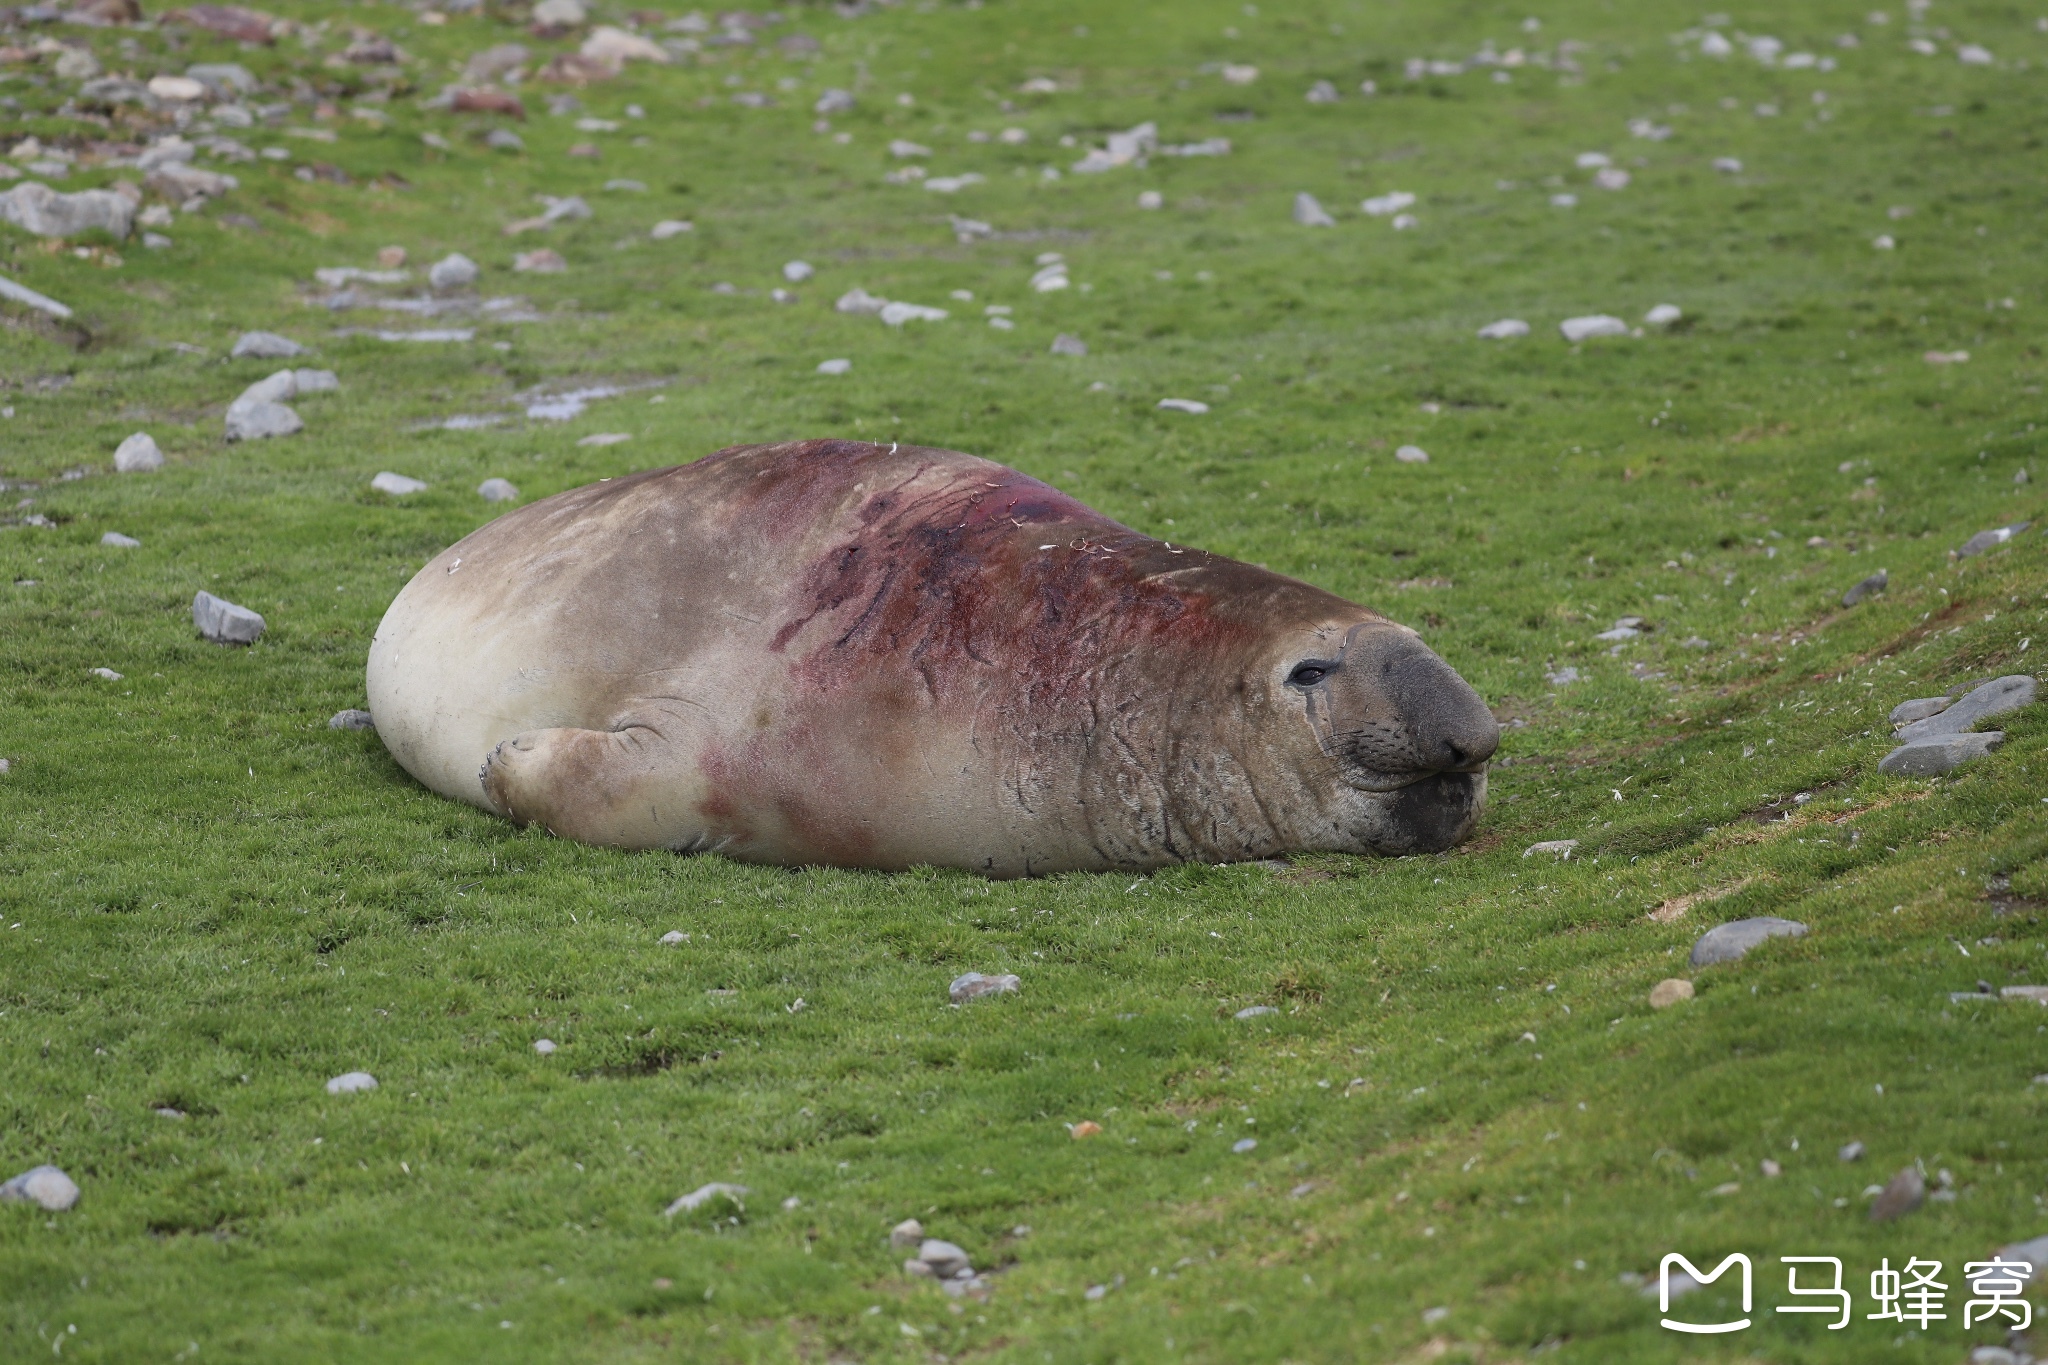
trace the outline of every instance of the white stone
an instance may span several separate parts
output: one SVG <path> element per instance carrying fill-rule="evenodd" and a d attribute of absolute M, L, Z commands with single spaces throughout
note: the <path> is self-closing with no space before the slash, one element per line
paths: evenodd
<path fill-rule="evenodd" d="M 911 321 L 932 322 L 946 320 L 949 316 L 947 310 L 898 301 L 892 301 L 884 305 L 876 315 L 887 325 L 900 327 Z"/>
<path fill-rule="evenodd" d="M 1743 169 L 1743 163 L 1740 159 L 1732 157 L 1718 157 L 1713 160 L 1712 167 L 1718 172 L 1729 174 L 1739 174 Z"/>
<path fill-rule="evenodd" d="M 857 287 L 843 294 L 835 303 L 835 312 L 856 315 L 878 315 L 889 301 L 878 296 L 871 295 L 861 288 Z"/>
<path fill-rule="evenodd" d="M 1987 66 L 1992 65 L 1995 59 L 1989 50 L 1977 44 L 1963 44 L 1957 48 L 1957 57 L 1961 64 Z"/>
<path fill-rule="evenodd" d="M 203 638 L 218 644 L 251 644 L 264 633 L 266 622 L 260 614 L 202 590 L 195 594 L 191 610 L 194 624 Z"/>
<path fill-rule="evenodd" d="M 1682 311 L 1678 306 L 1670 304 L 1659 304 L 1654 306 L 1645 314 L 1644 321 L 1650 325 L 1667 326 L 1680 320 L 1683 316 Z"/>
<path fill-rule="evenodd" d="M 1703 55 L 1719 59 L 1724 59 L 1732 55 L 1734 51 L 1733 45 L 1725 36 L 1710 30 L 1701 38 L 1700 49 Z"/>
<path fill-rule="evenodd" d="M 749 1187 L 725 1182 L 710 1182 L 673 1201 L 664 1211 L 663 1217 L 673 1217 L 676 1213 L 693 1211 L 715 1198 L 723 1197 L 743 1208 L 742 1200 L 750 1192 Z"/>
<path fill-rule="evenodd" d="M 1089 353 L 1087 345 L 1081 338 L 1065 333 L 1058 333 L 1049 347 L 1050 354 L 1080 357 L 1086 357 Z"/>
<path fill-rule="evenodd" d="M 307 353 L 307 348 L 296 342 L 275 333 L 264 331 L 248 331 L 240 335 L 231 349 L 231 358 L 254 358 L 267 359 L 290 358 Z"/>
<path fill-rule="evenodd" d="M 935 177 L 923 181 L 923 187 L 926 191 L 950 194 L 967 187 L 985 182 L 987 178 L 977 173 L 967 173 L 962 175 L 943 177 Z"/>
<path fill-rule="evenodd" d="M 1260 70 L 1255 66 L 1242 64 L 1226 64 L 1221 69 L 1221 76 L 1226 83 L 1239 86 L 1249 85 L 1257 79 Z"/>
<path fill-rule="evenodd" d="M 130 234 L 137 202 L 112 190 L 88 190 L 67 194 L 54 191 L 39 181 L 27 180 L 0 195 L 0 220 L 42 237 L 70 237 L 97 228 L 123 240 Z"/>
<path fill-rule="evenodd" d="M 519 489 L 508 480 L 501 477 L 493 477 L 485 480 L 478 486 L 477 492 L 485 501 L 493 503 L 518 501 Z"/>
<path fill-rule="evenodd" d="M 1525 849 L 1522 856 L 1526 858 L 1539 853 L 1555 855 L 1562 860 L 1568 860 L 1578 844 L 1577 839 L 1566 839 L 1537 842 Z"/>
<path fill-rule="evenodd" d="M 431 267 L 428 274 L 430 284 L 437 289 L 453 289 L 472 285 L 478 278 L 480 271 L 476 263 L 460 253 L 452 253 Z"/>
<path fill-rule="evenodd" d="M 138 548 L 142 543 L 137 539 L 115 531 L 107 531 L 101 538 L 99 543 L 104 546 L 119 548 Z"/>
<path fill-rule="evenodd" d="M 690 935 L 681 931 L 671 930 L 663 935 L 659 942 L 667 946 L 677 946 L 690 941 Z"/>
<path fill-rule="evenodd" d="M 201 82 L 186 76 L 158 75 L 149 80 L 146 87 L 150 94 L 161 100 L 184 103 L 199 100 L 206 95 L 206 86 Z"/>
<path fill-rule="evenodd" d="M 336 713 L 328 720 L 329 729 L 347 731 L 375 730 L 374 718 L 369 711 L 356 708 L 349 708 Z"/>
<path fill-rule="evenodd" d="M 1490 323 L 1478 330 L 1477 335 L 1484 339 L 1510 339 L 1530 335 L 1531 327 L 1525 320 L 1509 318 Z"/>
<path fill-rule="evenodd" d="M 605 432 L 607 433 L 593 433 L 582 438 L 576 443 L 580 447 L 601 447 L 625 442 L 631 439 L 631 433 Z"/>
<path fill-rule="evenodd" d="M 852 367 L 851 359 L 844 358 L 831 358 L 819 363 L 816 368 L 816 373 L 827 375 L 842 375 L 849 372 Z"/>
<path fill-rule="evenodd" d="M 1361 202 L 1361 209 L 1369 216 L 1391 216 L 1417 204 L 1417 197 L 1413 192 L 1395 191 L 1367 199 Z"/>
<path fill-rule="evenodd" d="M 1233 1017 L 1237 1020 L 1242 1021 L 1264 1016 L 1276 1015 L 1280 1012 L 1275 1007 L 1264 1005 L 1255 1005 L 1237 1011 Z"/>
<path fill-rule="evenodd" d="M 1013 974 L 987 975 L 977 972 L 967 972 L 953 979 L 948 988 L 949 999 L 956 1005 L 989 995 L 1016 992 L 1021 986 L 1020 978 Z"/>
<path fill-rule="evenodd" d="M 675 236 L 693 231 L 693 222 L 672 219 L 659 221 L 650 230 L 649 236 L 655 240 L 666 240 Z"/>
<path fill-rule="evenodd" d="M 1877 250 L 1888 251 L 1896 248 L 1896 241 L 1890 234 L 1880 234 L 1872 238 L 1872 247 Z"/>
<path fill-rule="evenodd" d="M 931 156 L 931 148 L 903 139 L 894 139 L 888 145 L 887 150 L 891 156 L 901 159 Z"/>
<path fill-rule="evenodd" d="M 1305 96 L 1306 102 L 1313 104 L 1333 104 L 1339 100 L 1339 94 L 1334 84 L 1326 80 L 1319 80 L 1313 84 Z"/>
<path fill-rule="evenodd" d="M 649 39 L 617 27 L 600 25 L 585 39 L 579 50 L 581 56 L 617 69 L 629 61 L 645 61 L 661 64 L 672 62 L 671 54 L 661 46 Z"/>
<path fill-rule="evenodd" d="M 1576 206 L 1578 201 L 1576 195 L 1568 192 L 1562 192 L 1551 195 L 1549 201 L 1551 206 L 1561 208 L 1571 208 Z"/>
<path fill-rule="evenodd" d="M 1233 1143 L 1231 1149 L 1234 1154 L 1247 1154 L 1255 1150 L 1258 1145 L 1257 1139 L 1251 1138 L 1243 1138 Z"/>
<path fill-rule="evenodd" d="M 1164 203 L 1164 198 L 1160 191 L 1153 190 L 1141 191 L 1137 198 L 1137 206 L 1143 210 L 1156 210 L 1162 208 Z"/>
<path fill-rule="evenodd" d="M 336 1076 L 326 1082 L 326 1089 L 329 1094 L 338 1095 L 374 1091 L 379 1087 L 375 1077 L 366 1072 L 354 1071 Z"/>
<path fill-rule="evenodd" d="M 107 681 L 117 682 L 123 680 L 124 675 L 114 670 L 103 667 L 96 667 L 90 671 L 93 675 Z"/>
<path fill-rule="evenodd" d="M 424 491 L 428 486 L 424 481 L 387 471 L 383 471 L 374 476 L 370 485 L 373 489 L 390 495 L 401 496 Z"/>
<path fill-rule="evenodd" d="M 136 432 L 123 440 L 114 452 L 114 466 L 117 472 L 125 473 L 154 471 L 164 464 L 165 458 L 154 439 L 148 433 Z"/>
<path fill-rule="evenodd" d="M 333 371 L 305 369 L 299 369 L 292 372 L 296 396 L 316 393 L 337 391 L 340 387 L 337 375 Z"/>
<path fill-rule="evenodd" d="M 534 1051 L 543 1056 L 551 1055 L 558 1050 L 557 1044 L 549 1039 L 543 1038 L 535 1041 L 532 1045 Z"/>
<path fill-rule="evenodd" d="M 815 275 L 815 269 L 807 262 L 800 260 L 793 260 L 783 264 L 782 273 L 785 280 L 791 283 L 801 283 L 810 279 Z"/>
<path fill-rule="evenodd" d="M 1410 444 L 1405 444 L 1397 448 L 1395 455 L 1396 460 L 1403 463 L 1418 464 L 1425 464 L 1429 462 L 1430 458 L 1426 451 L 1421 447 Z"/>
<path fill-rule="evenodd" d="M 532 9 L 532 21 L 542 26 L 572 28 L 582 25 L 586 20 L 586 10 L 580 0 L 543 0 Z"/>
<path fill-rule="evenodd" d="M 919 1220 L 913 1218 L 905 1220 L 892 1228 L 890 1235 L 890 1243 L 892 1250 L 908 1250 L 919 1246 L 924 1238 L 924 1228 Z"/>
<path fill-rule="evenodd" d="M 33 1203 L 46 1211 L 55 1212 L 65 1211 L 75 1206 L 80 1196 L 79 1187 L 58 1167 L 51 1165 L 39 1165 L 0 1184 L 0 1201 Z"/>
<path fill-rule="evenodd" d="M 1196 400 L 1173 398 L 1165 398 L 1156 403 L 1159 409 L 1177 411 L 1197 415 L 1205 414 L 1210 411 L 1209 404 Z"/>
<path fill-rule="evenodd" d="M 827 88 L 814 103 L 813 108 L 814 112 L 820 115 L 829 115 L 850 112 L 855 106 L 855 98 L 851 92 L 837 88 Z"/>
<path fill-rule="evenodd" d="M 229 441 L 260 439 L 293 434 L 303 429 L 303 421 L 294 410 L 280 402 L 257 400 L 237 400 L 228 410 L 225 421 L 225 434 Z"/>
<path fill-rule="evenodd" d="M 1317 227 L 1336 227 L 1336 220 L 1328 213 L 1314 196 L 1306 192 L 1298 192 L 1294 199 L 1292 214 L 1294 222 L 1299 225 Z"/>
<path fill-rule="evenodd" d="M 1597 186 L 1605 190 L 1616 191 L 1626 188 L 1631 180 L 1630 172 L 1614 167 L 1604 167 L 1597 171 L 1594 178 Z"/>
<path fill-rule="evenodd" d="M 1611 159 L 1607 154 L 1596 152 L 1579 153 L 1575 160 L 1576 167 L 1583 170 L 1594 170 L 1609 167 L 1612 163 Z"/>
<path fill-rule="evenodd" d="M 917 1259 L 925 1264 L 938 1279 L 953 1279 L 963 1270 L 972 1269 L 968 1253 L 957 1245 L 940 1239 L 928 1238 L 920 1244 Z"/>
<path fill-rule="evenodd" d="M 1565 339 L 1574 343 L 1593 338 L 1628 335 L 1628 325 L 1620 319 L 1609 315 L 1587 315 L 1567 319 L 1560 323 L 1559 330 Z"/>

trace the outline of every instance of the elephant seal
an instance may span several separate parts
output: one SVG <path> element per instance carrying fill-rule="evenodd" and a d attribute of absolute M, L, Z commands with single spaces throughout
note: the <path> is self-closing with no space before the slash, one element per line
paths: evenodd
<path fill-rule="evenodd" d="M 725 449 L 696 462 L 568 490 L 497 518 L 436 557 L 398 594 L 368 655 L 368 694 L 378 733 L 402 767 L 431 789 L 581 842 L 638 848 L 714 850 L 745 861 L 889 869 L 942 864 L 998 877 L 1260 859 L 1298 850 L 1392 854 L 1444 850 L 1475 826 L 1499 729 L 1480 696 L 1409 629 L 1299 580 L 1133 532 L 1052 487 L 985 459 L 934 448 L 820 440 Z"/>

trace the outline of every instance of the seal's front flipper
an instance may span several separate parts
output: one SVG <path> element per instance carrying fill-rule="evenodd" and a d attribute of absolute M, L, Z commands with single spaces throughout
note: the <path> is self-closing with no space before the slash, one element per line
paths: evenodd
<path fill-rule="evenodd" d="M 479 776 L 488 804 L 518 825 L 539 824 L 557 836 L 594 844 L 630 847 L 674 847 L 692 844 L 701 837 L 692 828 L 702 825 L 686 779 L 679 781 L 689 765 L 679 764 L 668 741 L 650 728 L 635 726 L 615 731 L 566 728 L 531 731 L 500 743 L 484 761 Z"/>

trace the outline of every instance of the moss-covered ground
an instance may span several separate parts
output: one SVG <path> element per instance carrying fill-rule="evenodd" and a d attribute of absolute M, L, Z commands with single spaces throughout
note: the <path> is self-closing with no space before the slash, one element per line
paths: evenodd
<path fill-rule="evenodd" d="M 2043 405 L 2042 88 L 2048 41 L 2025 6 L 1948 2 L 1870 23 L 1865 0 L 1731 11 L 1724 59 L 1683 5 L 991 1 L 866 10 L 791 5 L 750 44 L 719 44 L 574 91 L 526 82 L 522 152 L 483 144 L 492 116 L 422 109 L 472 52 L 520 40 L 538 63 L 582 37 L 532 38 L 522 10 L 439 17 L 381 4 L 284 4 L 301 31 L 252 50 L 192 29 L 19 24 L 6 40 L 85 43 L 117 74 L 239 60 L 265 83 L 259 116 L 235 192 L 160 229 L 173 245 L 3 237 L 7 273 L 77 310 L 65 328 L 14 311 L 0 341 L 5 512 L 0 579 L 0 1175 L 54 1161 L 85 1191 L 67 1214 L 0 1204 L 0 1356 L 105 1361 L 1668 1361 L 1957 1361 L 2000 1326 L 1963 1327 L 1962 1263 L 2048 1230 L 2048 1014 L 2026 1002 L 1951 1003 L 1950 992 L 2048 980 L 2048 716 L 2009 716 L 2004 749 L 1938 782 L 1880 776 L 1894 703 L 2036 666 L 2048 586 L 2039 532 L 1963 562 L 1949 553 L 1977 530 L 2039 517 Z M 1484 827 L 1450 854 L 990 883 L 967 875 L 766 868 L 557 842 L 428 794 L 334 711 L 361 704 L 365 648 L 385 604 L 426 558 L 493 515 L 476 483 L 508 476 L 526 499 L 747 441 L 822 435 L 918 440 L 1004 460 L 1143 530 L 1291 572 L 1417 626 L 1509 723 Z M 459 249 L 538 320 L 479 320 L 470 343 L 387 342 L 341 330 L 430 326 L 405 314 L 328 310 L 315 268 L 370 265 L 390 245 L 421 266 Z M 80 153 L 63 190 L 140 177 L 93 159 L 166 126 L 132 110 L 104 127 L 57 113 L 75 86 L 34 55 L 4 67 L 10 133 Z M 1668 1252 L 1757 1263 L 1755 1325 L 1718 1339 L 1669 1333 L 1636 1283 Z M 225 356 L 248 327 L 296 336 L 342 389 L 300 400 L 301 435 L 229 446 L 224 405 L 274 364 Z M 905 1278 L 886 1233 L 911 1216 L 992 1271 L 985 1302 Z M 1925 1331 L 1867 1318 L 1871 1269 L 1940 1259 L 1949 1315 Z M 446 417 L 519 412 L 514 394 L 599 380 L 646 382 L 569 420 L 443 430 Z M 1783 1315 L 1783 1255 L 1841 1256 L 1855 1321 Z M 1228 136 L 1232 152 L 1073 174 L 1086 148 L 1148 119 L 1170 145 Z M 1730 966 L 1687 967 L 1705 927 L 1767 913 L 1811 926 Z M 188 606 L 201 587 L 263 612 L 269 632 L 248 650 L 200 642 Z M 1946 1198 L 1880 1226 L 1864 1191 L 1917 1161 Z M 1572 346 L 1559 319 L 1663 304 L 1680 322 Z M 898 329 L 831 308 L 854 286 L 952 312 Z M 951 1009 L 945 984 L 964 970 L 1017 972 L 1020 994 Z M 585 196 L 593 217 L 506 238 L 540 193 Z M 360 26 L 404 49 L 394 85 L 342 55 Z M 142 428 L 169 456 L 157 474 L 114 475 L 113 446 Z M 987 177 L 949 196 L 883 178 L 905 164 Z M 710 1180 L 752 1191 L 669 1220 L 669 1201 Z M 1357 208 L 1391 190 L 1417 194 L 1409 229 Z M 1489 41 L 1502 64 L 1409 78 L 1408 60 L 1465 63 Z M 515 251 L 559 250 L 565 273 L 511 274 Z M 1042 252 L 1064 254 L 1070 289 L 1030 288 Z M 1845 610 L 1842 590 L 1882 567 L 1890 590 Z M 380 469 L 430 483 L 403 499 L 369 491 Z M 1653 1011 L 1651 986 L 1689 977 L 1697 998 Z M 1682 1302 L 1699 1321 L 1734 1308 L 1719 1285 Z M 1336 214 L 1332 229 L 1291 221 L 1302 190 Z M 381 1089 L 330 1097 L 323 1081 L 359 1068 Z M 1632 614 L 1652 629 L 1615 647 L 1592 637 Z M 1505 316 L 1533 324 L 1519 341 L 1474 336 Z M 814 129 L 826 87 L 858 99 Z M 1603 190 L 1582 152 L 1632 177 Z M 1577 838 L 1569 862 L 1522 850 Z"/>

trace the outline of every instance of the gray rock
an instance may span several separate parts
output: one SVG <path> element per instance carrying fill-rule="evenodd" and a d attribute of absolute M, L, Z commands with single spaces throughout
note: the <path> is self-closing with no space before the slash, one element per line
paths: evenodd
<path fill-rule="evenodd" d="M 1319 227 L 1336 227 L 1336 220 L 1324 209 L 1315 196 L 1306 192 L 1298 192 L 1294 199 L 1292 214 L 1293 220 L 1297 225 Z"/>
<path fill-rule="evenodd" d="M 68 194 L 56 191 L 36 180 L 23 181 L 0 195 L 0 220 L 40 237 L 73 237 L 92 230 L 102 230 L 122 240 L 130 234 L 138 201 L 113 190 L 92 189 Z"/>
<path fill-rule="evenodd" d="M 1951 554 L 1956 558 L 1961 559 L 1977 556 L 2007 542 L 2030 527 L 2031 522 L 2021 522 L 1977 533 Z"/>
<path fill-rule="evenodd" d="M 1948 708 L 1954 699 L 1945 696 L 1939 697 L 1912 699 L 1899 703 L 1891 712 L 1888 719 L 1894 727 L 1903 727 L 1935 715 Z"/>
<path fill-rule="evenodd" d="M 1905 726 L 1895 737 L 1902 743 L 1909 744 L 1928 739 L 1967 732 L 1981 721 L 2022 709 L 2035 701 L 2038 690 L 2037 680 L 2027 675 L 2009 675 L 1983 683 L 1938 713 Z"/>
<path fill-rule="evenodd" d="M 223 92 L 232 91 L 238 94 L 246 94 L 257 90 L 257 80 L 247 68 L 237 63 L 202 63 L 188 66 L 185 75 Z"/>
<path fill-rule="evenodd" d="M 69 319 L 74 311 L 66 305 L 4 276 L 0 276 L 0 296 L 60 319 Z"/>
<path fill-rule="evenodd" d="M 837 88 L 827 88 L 814 103 L 813 108 L 814 112 L 820 115 L 830 115 L 850 112 L 855 106 L 855 98 L 851 92 Z"/>
<path fill-rule="evenodd" d="M 690 935 L 681 931 L 670 930 L 661 937 L 660 942 L 666 946 L 678 946 L 690 941 Z"/>
<path fill-rule="evenodd" d="M 1280 1012 L 1275 1007 L 1263 1005 L 1255 1005 L 1237 1011 L 1233 1017 L 1238 1020 L 1242 1021 L 1264 1016 L 1276 1015 Z"/>
<path fill-rule="evenodd" d="M 278 334 L 261 330 L 244 332 L 236 341 L 231 350 L 231 358 L 249 358 L 272 359 L 295 357 L 307 353 L 309 348 Z"/>
<path fill-rule="evenodd" d="M 466 80 L 474 82 L 489 82 L 498 80 L 512 70 L 526 63 L 530 57 L 530 51 L 519 43 L 504 43 L 489 47 L 472 55 L 465 64 L 463 74 Z"/>
<path fill-rule="evenodd" d="M 485 501 L 494 503 L 517 501 L 520 495 L 516 486 L 502 477 L 492 477 L 482 482 L 478 487 L 477 492 Z"/>
<path fill-rule="evenodd" d="M 532 11 L 532 18 L 534 23 L 550 27 L 574 28 L 583 24 L 587 17 L 585 7 L 580 0 L 542 0 Z"/>
<path fill-rule="evenodd" d="M 1889 775 L 1905 777 L 1930 777 L 1942 775 L 1966 763 L 1984 756 L 2001 745 L 2006 737 L 2003 731 L 1954 735 L 1925 739 L 1893 749 L 1879 764 L 1879 770 Z"/>
<path fill-rule="evenodd" d="M 192 607 L 193 622 L 202 636 L 211 642 L 223 644 L 251 644 L 264 632 L 266 623 L 260 614 L 200 590 L 196 593 Z"/>
<path fill-rule="evenodd" d="M 1810 931 L 1803 923 L 1782 918 L 1765 916 L 1745 919 L 1722 924 L 1707 932 L 1696 942 L 1689 959 L 1694 968 L 1740 960 L 1754 947 L 1773 937 L 1803 937 Z"/>
<path fill-rule="evenodd" d="M 296 395 L 301 396 L 316 393 L 338 391 L 340 386 L 336 373 L 328 370 L 299 369 L 292 371 Z"/>
<path fill-rule="evenodd" d="M 506 128 L 494 128 L 485 136 L 485 145 L 494 151 L 519 152 L 525 149 L 524 140 L 516 133 Z"/>
<path fill-rule="evenodd" d="M 920 1245 L 917 1259 L 930 1268 L 935 1277 L 943 1280 L 955 1278 L 962 1270 L 971 1271 L 970 1257 L 964 1250 L 955 1244 L 937 1239 L 926 1239 Z"/>
<path fill-rule="evenodd" d="M 154 111 L 159 103 L 143 83 L 118 76 L 102 76 L 86 80 L 78 87 L 77 102 L 89 108 L 113 110 L 124 104 L 137 104 Z"/>
<path fill-rule="evenodd" d="M 1020 989 L 1020 978 L 1012 974 L 988 976 L 978 972 L 968 972 L 955 978 L 949 985 L 949 998 L 955 1004 L 960 1004 L 989 995 L 1014 992 Z"/>
<path fill-rule="evenodd" d="M 340 711 L 331 717 L 328 723 L 330 729 L 355 731 L 374 730 L 375 726 L 372 714 L 366 710 L 350 708 Z"/>
<path fill-rule="evenodd" d="M 141 542 L 137 539 L 118 532 L 110 531 L 101 536 L 100 544 L 104 546 L 122 548 L 135 548 L 140 546 Z"/>
<path fill-rule="evenodd" d="M 53 64 L 53 72 L 59 79 L 85 81 L 100 76 L 102 68 L 95 55 L 89 48 L 60 46 L 58 58 Z"/>
<path fill-rule="evenodd" d="M 234 441 L 268 438 L 292 434 L 304 429 L 303 421 L 294 410 L 280 402 L 239 400 L 230 406 L 224 423 L 227 440 Z"/>
<path fill-rule="evenodd" d="M 428 274 L 430 284 L 437 289 L 453 289 L 473 285 L 481 273 L 476 263 L 460 253 L 452 253 L 430 267 Z"/>
<path fill-rule="evenodd" d="M 1061 333 L 1056 336 L 1049 349 L 1051 354 L 1069 356 L 1084 357 L 1089 354 L 1089 348 L 1083 340 L 1070 334 Z"/>
<path fill-rule="evenodd" d="M 32 1202 L 46 1211 L 59 1212 L 72 1208 L 81 1196 L 78 1186 L 58 1167 L 51 1165 L 39 1165 L 0 1184 L 0 1202 Z"/>
<path fill-rule="evenodd" d="M 164 465 L 164 457 L 156 442 L 147 433 L 137 432 L 122 441 L 114 453 L 114 466 L 117 472 L 125 473 L 154 471 Z"/>
<path fill-rule="evenodd" d="M 202 200 L 220 197 L 240 186 L 237 176 L 204 169 L 185 162 L 165 162 L 149 173 L 144 183 L 150 191 L 166 199 L 184 204 L 196 198 Z"/>
<path fill-rule="evenodd" d="M 737 1206 L 743 1208 L 742 1200 L 750 1191 L 749 1187 L 725 1182 L 710 1182 L 674 1200 L 664 1211 L 663 1217 L 672 1217 L 680 1212 L 692 1212 L 716 1198 L 725 1198 Z"/>
<path fill-rule="evenodd" d="M 1587 315 L 1567 319 L 1559 324 L 1560 333 L 1567 340 L 1575 343 L 1594 338 L 1629 335 L 1629 327 L 1623 320 L 1609 315 Z"/>
<path fill-rule="evenodd" d="M 1998 1259 L 2023 1261 L 2033 1265 L 2035 1273 L 2034 1278 L 2038 1283 L 2048 1272 L 2048 1234 L 2025 1242 L 2013 1244 L 2000 1249 L 1997 1254 Z"/>
<path fill-rule="evenodd" d="M 1866 1149 L 1865 1144 L 1859 1140 L 1851 1142 L 1838 1149 L 1838 1159 L 1844 1163 L 1858 1161 L 1865 1155 Z"/>
<path fill-rule="evenodd" d="M 370 485 L 372 489 L 391 495 L 400 496 L 423 491 L 429 486 L 423 481 L 384 470 L 374 476 Z"/>
<path fill-rule="evenodd" d="M 281 403 L 296 397 L 298 393 L 296 371 L 288 369 L 278 371 L 246 387 L 229 407 L 231 412 L 234 407 L 266 403 Z"/>
<path fill-rule="evenodd" d="M 1871 596 L 1885 591 L 1888 584 L 1888 572 L 1884 569 L 1863 579 L 1851 587 L 1842 595 L 1841 602 L 1844 607 L 1853 607 Z"/>
<path fill-rule="evenodd" d="M 550 1039 L 543 1038 L 535 1041 L 532 1045 L 535 1052 L 543 1056 L 550 1055 L 558 1050 L 558 1045 Z"/>
<path fill-rule="evenodd" d="M 1917 1210 L 1924 1202 L 1926 1195 L 1926 1181 L 1916 1166 L 1908 1166 L 1896 1174 L 1877 1197 L 1872 1206 L 1870 1215 L 1871 1221 L 1884 1222 L 1891 1221 Z"/>
<path fill-rule="evenodd" d="M 890 1235 L 890 1245 L 893 1250 L 907 1250 L 917 1247 L 924 1239 L 924 1230 L 920 1221 L 913 1218 L 904 1221 L 892 1229 Z"/>
<path fill-rule="evenodd" d="M 791 260 L 782 266 L 782 275 L 788 283 L 801 283 L 812 278 L 815 273 L 815 268 L 803 260 Z"/>
<path fill-rule="evenodd" d="M 367 1072 L 355 1071 L 336 1076 L 326 1082 L 327 1093 L 335 1095 L 368 1092 L 378 1089 L 378 1083 L 375 1077 Z"/>

